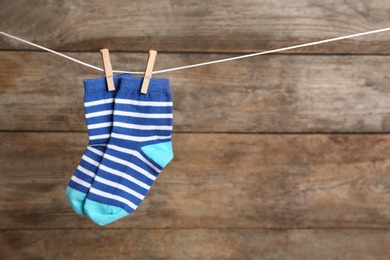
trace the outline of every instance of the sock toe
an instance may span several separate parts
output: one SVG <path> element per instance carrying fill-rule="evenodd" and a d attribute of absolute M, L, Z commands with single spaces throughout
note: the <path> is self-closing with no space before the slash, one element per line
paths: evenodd
<path fill-rule="evenodd" d="M 84 207 L 84 211 L 87 216 L 96 224 L 102 226 L 109 224 L 126 216 L 130 214 L 130 213 L 119 207 L 104 204 L 100 203 L 87 199 L 85 202 Z"/>
<path fill-rule="evenodd" d="M 67 187 L 66 193 L 66 197 L 67 197 L 70 204 L 74 211 L 79 215 L 86 215 L 84 211 L 84 206 L 85 200 L 87 195 L 86 194 L 72 188 L 71 187 Z"/>

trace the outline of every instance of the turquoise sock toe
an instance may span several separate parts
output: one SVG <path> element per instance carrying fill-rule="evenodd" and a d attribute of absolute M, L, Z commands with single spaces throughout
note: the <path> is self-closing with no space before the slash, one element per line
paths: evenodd
<path fill-rule="evenodd" d="M 87 194 L 81 192 L 68 186 L 66 190 L 66 196 L 71 206 L 76 213 L 80 215 L 86 215 L 84 211 L 84 205 L 86 198 Z"/>
<path fill-rule="evenodd" d="M 126 216 L 130 214 L 123 209 L 119 207 L 104 204 L 100 203 L 87 199 L 85 201 L 84 207 L 84 211 L 87 216 L 95 223 L 98 225 L 103 226 L 109 224 Z"/>

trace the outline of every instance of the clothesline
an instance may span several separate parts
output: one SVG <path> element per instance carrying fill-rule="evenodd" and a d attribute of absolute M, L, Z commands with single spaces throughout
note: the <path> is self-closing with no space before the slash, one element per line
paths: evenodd
<path fill-rule="evenodd" d="M 323 40 L 281 48 L 260 52 L 238 56 L 206 62 L 195 64 L 177 67 L 166 69 L 154 71 L 153 70 L 153 74 L 157 74 L 164 73 L 186 69 L 203 66 L 225 62 L 247 58 L 279 52 L 296 49 L 311 46 L 348 39 L 363 36 L 385 32 L 390 31 L 390 27 L 386 28 L 359 33 L 338 37 Z M 13 39 L 27 44 L 46 51 L 62 57 L 90 68 L 100 71 L 104 71 L 104 69 L 79 60 L 61 53 L 42 46 L 20 38 L 1 31 L 0 30 L 0 34 Z M 115 73 L 123 73 L 140 74 L 144 74 L 145 72 L 115 70 L 114 70 L 112 71 Z"/>

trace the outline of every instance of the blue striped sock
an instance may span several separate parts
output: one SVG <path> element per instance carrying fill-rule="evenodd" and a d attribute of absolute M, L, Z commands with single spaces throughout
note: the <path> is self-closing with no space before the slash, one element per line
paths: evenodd
<path fill-rule="evenodd" d="M 169 88 L 169 80 L 151 78 L 147 95 L 139 93 L 142 82 L 142 78 L 122 79 L 119 91 L 115 99 L 115 106 L 113 120 L 114 121 L 110 140 L 94 180 L 88 194 L 84 207 L 85 212 L 97 225 L 106 225 L 132 213 L 141 203 L 162 169 L 172 160 L 173 156 L 171 140 L 173 113 L 172 100 Z"/>
<path fill-rule="evenodd" d="M 105 78 L 98 78 L 84 80 L 85 93 L 84 98 L 84 104 L 85 114 L 89 137 L 89 143 L 75 172 L 70 180 L 66 191 L 66 195 L 72 207 L 77 214 L 81 215 L 85 215 L 83 208 L 87 194 L 92 183 L 105 150 L 110 136 L 112 125 L 112 117 L 114 105 L 114 100 L 117 90 L 108 92 Z M 132 77 L 128 74 L 123 74 L 114 76 L 114 82 L 116 89 L 119 87 L 121 79 Z"/>

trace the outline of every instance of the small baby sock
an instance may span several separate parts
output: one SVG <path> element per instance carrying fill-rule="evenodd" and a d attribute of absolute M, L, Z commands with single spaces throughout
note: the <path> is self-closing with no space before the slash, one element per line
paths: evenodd
<path fill-rule="evenodd" d="M 85 115 L 88 131 L 89 139 L 89 143 L 75 172 L 70 180 L 66 191 L 66 195 L 72 207 L 77 214 L 85 216 L 83 208 L 86 197 L 107 145 L 110 136 L 112 125 L 112 117 L 114 105 L 114 99 L 120 84 L 120 80 L 124 78 L 131 78 L 130 74 L 122 74 L 113 77 L 116 90 L 114 91 L 108 91 L 105 78 L 90 79 L 84 80 L 85 93 L 84 98 L 84 105 Z"/>
<path fill-rule="evenodd" d="M 108 224 L 132 213 L 141 203 L 162 169 L 172 160 L 173 156 L 171 140 L 173 113 L 172 100 L 169 88 L 169 80 L 151 78 L 147 95 L 139 93 L 143 78 L 132 78 L 130 79 L 123 79 L 116 97 L 113 119 L 113 126 L 110 140 L 84 205 L 84 210 L 91 220 L 100 225 Z"/>

